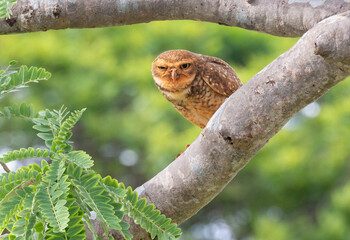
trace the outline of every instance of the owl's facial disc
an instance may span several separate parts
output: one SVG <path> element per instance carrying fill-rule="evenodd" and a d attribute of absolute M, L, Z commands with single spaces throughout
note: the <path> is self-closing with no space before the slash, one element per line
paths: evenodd
<path fill-rule="evenodd" d="M 184 50 L 172 50 L 163 53 L 157 57 L 154 61 L 152 65 L 152 74 L 155 81 L 156 85 L 164 90 L 171 91 L 173 92 L 182 90 L 188 86 L 195 78 L 197 72 L 196 63 L 196 58 L 195 54 L 189 52 Z"/>

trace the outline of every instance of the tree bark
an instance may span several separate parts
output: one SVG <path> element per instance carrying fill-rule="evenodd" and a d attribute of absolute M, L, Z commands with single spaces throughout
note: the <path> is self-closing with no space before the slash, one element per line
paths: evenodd
<path fill-rule="evenodd" d="M 330 88 L 350 75 L 350 0 L 210 0 L 196 1 L 184 0 L 180 2 L 173 0 L 129 0 L 100 1 L 84 0 L 60 0 L 56 1 L 22 0 L 15 6 L 13 18 L 0 21 L 0 33 L 4 34 L 68 28 L 103 27 L 161 20 L 189 19 L 214 22 L 231 26 L 236 26 L 280 36 L 303 36 L 290 50 L 283 54 L 267 66 L 236 92 L 222 105 L 199 136 L 183 154 L 157 175 L 137 189 L 141 198 L 145 197 L 167 216 L 179 224 L 195 214 L 218 194 L 248 162 L 284 125 L 297 112 L 326 93 Z M 130 229 L 135 239 L 150 239 L 149 235 L 133 223 Z M 97 231 L 102 236 L 102 232 L 96 222 Z M 122 239 L 116 234 L 115 239 Z"/>
<path fill-rule="evenodd" d="M 19 0 L 13 8 L 13 15 L 10 20 L 0 19 L 0 34 L 19 33 L 27 32 L 44 31 L 51 29 L 80 28 L 106 27 L 148 22 L 159 20 L 173 20 L 184 19 L 213 22 L 229 26 L 235 26 L 280 36 L 296 37 L 300 36 L 320 21 L 332 15 L 350 10 L 350 0 L 184 0 L 180 1 L 174 0 L 105 0 L 101 1 L 93 0 Z"/>

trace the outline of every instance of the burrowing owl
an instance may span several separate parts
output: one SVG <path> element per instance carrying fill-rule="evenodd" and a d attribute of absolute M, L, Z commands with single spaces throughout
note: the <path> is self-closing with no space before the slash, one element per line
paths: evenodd
<path fill-rule="evenodd" d="M 229 96 L 243 85 L 235 72 L 229 64 L 218 58 L 194 53 L 184 50 L 171 50 L 162 53 L 152 62 L 152 74 L 156 85 L 162 93 L 165 98 L 172 103 L 177 110 L 188 120 L 198 126 L 204 128 L 209 120 L 215 112 Z"/>

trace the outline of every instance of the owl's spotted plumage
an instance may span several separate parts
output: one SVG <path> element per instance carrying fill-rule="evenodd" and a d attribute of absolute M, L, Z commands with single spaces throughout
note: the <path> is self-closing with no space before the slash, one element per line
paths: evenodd
<path fill-rule="evenodd" d="M 161 53 L 153 62 L 152 67 L 152 74 L 156 85 L 162 93 L 165 98 L 172 103 L 177 110 L 188 120 L 198 126 L 204 128 L 209 120 L 215 112 L 229 96 L 239 88 L 242 84 L 234 70 L 225 62 L 218 58 L 197 54 L 184 50 L 172 50 Z"/>

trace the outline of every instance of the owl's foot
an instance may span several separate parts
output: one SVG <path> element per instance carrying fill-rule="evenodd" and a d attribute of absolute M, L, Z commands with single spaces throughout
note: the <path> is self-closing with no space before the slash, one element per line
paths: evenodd
<path fill-rule="evenodd" d="M 175 159 L 179 157 L 184 151 L 182 151 L 182 152 L 176 155 Z M 187 144 L 185 150 L 186 152 L 187 149 L 191 144 Z"/>

